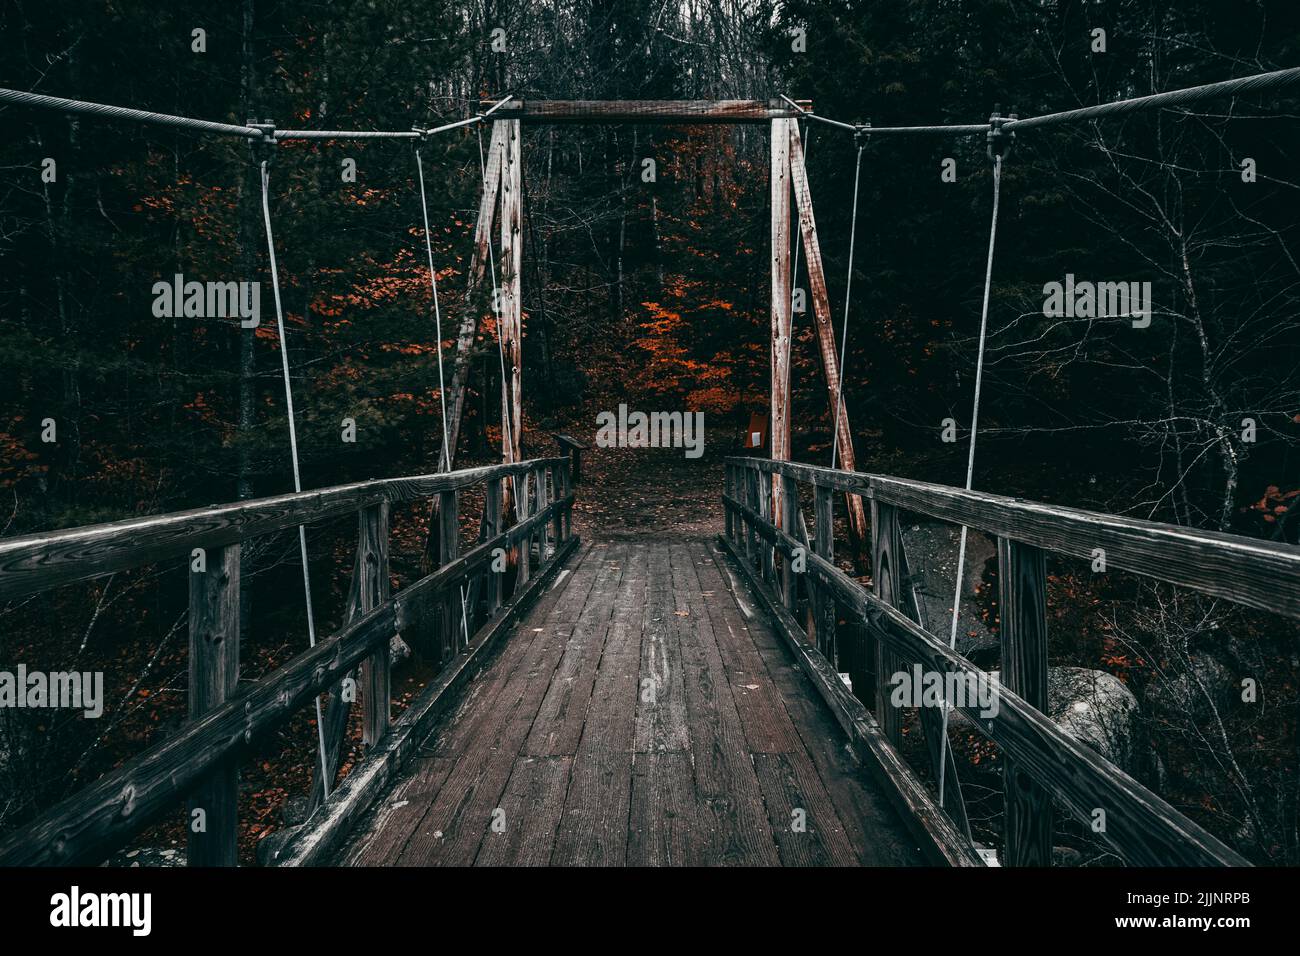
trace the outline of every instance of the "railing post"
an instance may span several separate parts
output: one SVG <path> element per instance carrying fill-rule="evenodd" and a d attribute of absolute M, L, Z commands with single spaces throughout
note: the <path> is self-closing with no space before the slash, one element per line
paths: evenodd
<path fill-rule="evenodd" d="M 814 610 L 814 623 L 818 649 L 838 670 L 838 661 L 835 630 L 836 624 L 836 606 L 833 598 L 825 589 L 809 577 Z M 814 550 L 817 555 L 831 563 L 834 559 L 833 524 L 833 505 L 834 495 L 831 488 L 820 485 L 814 485 Z"/>
<path fill-rule="evenodd" d="M 439 566 L 444 566 L 454 560 L 459 555 L 459 536 L 458 491 L 451 490 L 440 492 L 439 519 L 440 523 L 439 546 Z M 460 650 L 461 640 L 459 636 L 462 614 L 459 588 L 453 585 L 445 593 L 442 600 L 442 662 L 446 662 Z"/>
<path fill-rule="evenodd" d="M 485 492 L 484 517 L 485 537 L 490 540 L 502 532 L 502 479 L 494 478 L 487 481 Z M 495 570 L 495 559 L 485 572 L 485 582 L 488 617 L 494 616 L 501 607 L 503 594 L 503 572 Z"/>
<path fill-rule="evenodd" d="M 192 556 L 189 578 L 189 719 L 194 720 L 225 702 L 235 693 L 239 672 L 239 616 L 240 544 L 234 544 L 202 551 L 202 570 L 194 570 L 199 556 Z M 187 855 L 189 866 L 236 866 L 238 825 L 238 766 L 233 760 L 223 761 L 195 790 L 189 802 Z"/>
<path fill-rule="evenodd" d="M 349 619 L 362 616 L 389 599 L 390 591 L 389 564 L 389 502 L 383 501 L 361 510 L 358 516 L 358 543 L 353 575 L 353 598 Z M 363 742 L 372 748 L 388 734 L 391 716 L 390 657 L 389 641 L 384 641 L 362 663 L 361 684 Z"/>
<path fill-rule="evenodd" d="M 743 498 L 747 507 L 757 512 L 759 508 L 759 472 L 753 465 L 745 465 L 745 485 Z M 746 537 L 745 546 L 746 554 L 752 568 L 757 568 L 759 559 L 756 530 L 750 516 L 746 515 L 743 521 Z"/>
<path fill-rule="evenodd" d="M 772 513 L 773 493 L 772 489 L 773 477 L 769 471 L 759 471 L 759 513 L 766 523 L 775 524 Z M 773 548 L 764 535 L 760 538 L 761 556 L 761 570 L 762 578 L 765 583 L 771 583 L 774 575 L 774 567 Z"/>
<path fill-rule="evenodd" d="M 998 547 L 1002 663 L 1001 684 L 1040 711 L 1048 710 L 1048 672 L 1045 557 L 1043 550 L 999 536 Z M 1052 851 L 1052 805 L 1049 793 L 1009 757 L 1004 757 L 1005 825 L 1005 864 L 1009 866 L 1051 866 Z"/>
<path fill-rule="evenodd" d="M 735 490 L 735 466 L 727 463 L 724 467 L 724 485 L 723 490 L 724 498 L 729 497 L 733 498 L 737 497 Z M 730 541 L 735 542 L 734 523 L 734 515 L 730 507 L 723 503 L 725 537 Z"/>
<path fill-rule="evenodd" d="M 530 579 L 531 535 L 524 535 L 517 543 L 517 573 L 515 587 L 516 592 Z M 516 507 L 517 517 L 521 523 L 530 516 L 530 480 L 531 474 L 528 470 L 519 476 L 522 480 Z"/>
<path fill-rule="evenodd" d="M 565 489 L 564 468 L 564 462 L 557 462 L 548 466 L 550 472 L 552 485 L 554 492 L 555 513 L 552 519 L 552 529 L 555 546 L 557 550 L 566 539 L 564 529 L 564 517 L 565 509 L 563 502 L 568 495 Z"/>
<path fill-rule="evenodd" d="M 547 466 L 539 466 L 536 470 L 536 513 L 541 514 L 545 509 L 549 501 L 549 491 L 547 483 Z M 549 536 L 548 522 L 542 521 L 537 527 L 538 557 L 538 564 L 539 568 L 546 564 Z"/>
<path fill-rule="evenodd" d="M 897 559 L 899 551 L 900 533 L 897 511 L 894 506 L 882 503 L 873 499 L 871 503 L 872 517 L 873 591 L 883 602 L 896 607 L 901 593 L 901 577 Z M 901 737 L 901 712 L 890 704 L 889 680 L 891 675 L 901 669 L 901 664 L 896 655 L 877 637 L 875 643 L 875 677 L 877 714 L 880 725 L 890 742 L 898 747 Z"/>
<path fill-rule="evenodd" d="M 781 486 L 781 528 L 790 538 L 799 539 L 798 510 L 798 485 L 795 479 L 787 475 L 782 477 Z M 782 561 L 781 592 L 784 605 L 791 612 L 795 611 L 797 600 L 797 576 L 792 566 L 792 558 L 785 554 Z"/>

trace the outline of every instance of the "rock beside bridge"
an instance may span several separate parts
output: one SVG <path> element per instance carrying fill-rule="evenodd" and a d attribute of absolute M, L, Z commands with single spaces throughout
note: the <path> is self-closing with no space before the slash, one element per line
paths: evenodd
<path fill-rule="evenodd" d="M 1048 673 L 1048 714 L 1067 735 L 1092 749 L 1128 773 L 1136 775 L 1143 770 L 1146 750 L 1139 733 L 1140 707 L 1132 691 L 1115 676 L 1103 671 L 1077 667 L 1050 667 Z"/>
<path fill-rule="evenodd" d="M 1141 709 L 1136 696 L 1117 677 L 1103 671 L 1069 666 L 1061 666 L 1048 669 L 1048 705 L 1046 713 L 1066 735 L 1083 744 L 1131 775 L 1139 776 L 1147 772 L 1149 750 L 1140 732 Z M 953 722 L 968 720 L 959 712 L 954 712 Z M 995 670 L 990 675 L 1000 679 L 1000 672 Z"/>
<path fill-rule="evenodd" d="M 945 642 L 949 638 L 961 527 L 941 522 L 920 521 L 914 520 L 902 525 L 902 538 L 904 551 L 920 608 L 922 626 Z M 988 563 L 996 560 L 996 543 L 982 532 L 972 531 L 968 534 L 957 635 L 957 651 L 983 668 L 997 663 L 998 641 L 981 619 L 977 589 L 982 583 Z"/>

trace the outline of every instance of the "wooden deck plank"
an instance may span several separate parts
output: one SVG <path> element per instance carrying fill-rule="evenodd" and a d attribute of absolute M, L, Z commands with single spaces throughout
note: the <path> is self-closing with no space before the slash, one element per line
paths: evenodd
<path fill-rule="evenodd" d="M 783 705 L 780 694 L 768 677 L 766 667 L 747 625 L 738 623 L 739 618 L 718 613 L 717 604 L 731 600 L 730 593 L 719 593 L 716 582 L 703 606 L 708 608 L 712 620 L 714 637 L 724 665 L 749 748 L 752 753 L 791 753 L 801 745 Z M 697 583 L 697 588 L 703 592 L 706 588 L 703 583 Z M 699 554 L 703 544 L 697 544 L 695 553 Z"/>
<path fill-rule="evenodd" d="M 519 625 L 500 654 L 486 667 L 446 728 L 432 736 L 405 777 L 396 783 L 339 856 L 340 863 L 386 865 L 840 865 L 920 862 L 904 828 L 847 750 L 844 736 L 756 611 L 748 591 L 734 592 L 709 543 L 678 540 L 615 542 L 589 547 L 576 566 Z M 654 703 L 643 698 L 641 680 L 658 677 Z M 800 833 L 791 828 L 799 809 L 807 825 Z"/>
<path fill-rule="evenodd" d="M 544 698 L 522 753 L 535 756 L 572 755 L 577 751 L 594 689 L 596 675 L 610 629 L 615 601 L 611 600 L 609 606 L 579 612 L 558 669 Z M 620 581 L 625 568 L 625 549 L 619 549 L 613 554 L 603 553 L 601 567 Z M 578 586 L 583 604 L 588 606 L 592 588 Z M 557 615 L 568 613 L 571 603 L 567 598 L 557 610 Z"/>
<path fill-rule="evenodd" d="M 532 728 L 575 625 L 553 622 L 554 611 L 538 624 L 530 617 L 523 622 L 520 630 L 535 634 L 528 653 L 487 709 L 473 740 L 469 743 L 396 862 L 400 865 L 466 865 L 472 863 L 484 838 L 489 834 L 494 811 L 498 810 L 519 753 Z M 608 561 L 601 562 L 578 623 L 608 613 L 622 569 Z M 565 603 L 567 595 L 557 603 L 556 609 Z"/>
<path fill-rule="evenodd" d="M 337 862 L 344 866 L 391 866 L 400 855 L 413 831 L 427 811 L 428 806 L 455 765 L 454 758 L 423 757 L 416 760 L 414 772 L 400 780 L 378 803 L 378 808 L 367 819 L 364 828 L 352 837 L 347 849 Z"/>
<path fill-rule="evenodd" d="M 629 753 L 633 747 L 635 708 L 643 629 L 647 603 L 645 590 L 648 573 L 647 554 L 637 547 L 626 558 L 609 631 L 600 660 L 579 748 L 580 754 L 601 750 Z"/>
<path fill-rule="evenodd" d="M 631 799 L 633 759 L 632 751 L 599 751 L 577 754 L 571 774 L 569 790 L 551 861 L 553 866 L 621 866 L 625 864 L 628 842 L 628 818 Z"/>
<path fill-rule="evenodd" d="M 846 737 L 816 693 L 810 681 L 796 665 L 772 629 L 757 615 L 751 620 L 744 617 L 736 601 L 713 601 L 709 606 L 735 627 L 747 627 L 813 764 L 838 815 L 861 864 L 875 866 L 920 865 L 925 861 L 887 797 L 882 794 L 853 754 Z M 728 582 L 725 557 L 710 542 L 702 542 L 694 548 L 702 593 L 707 596 L 728 592 L 743 585 Z"/>
<path fill-rule="evenodd" d="M 576 621 L 606 560 L 606 548 L 595 544 L 575 559 L 573 572 L 546 594 L 535 609 L 519 624 L 502 649 L 497 660 L 471 683 L 460 704 L 449 716 L 428 744 L 429 751 L 438 756 L 455 756 L 461 754 L 469 743 L 484 733 L 484 722 L 495 714 L 489 702 L 496 699 L 528 656 L 538 632 L 535 628 L 547 624 L 559 624 L 569 620 Z"/>
<path fill-rule="evenodd" d="M 637 753 L 668 752 L 685 752 L 690 745 L 687 727 L 681 662 L 684 618 L 680 616 L 675 604 L 668 542 L 658 542 L 650 545 L 649 583 L 641 645 L 634 747 Z M 695 640 L 694 635 L 687 635 L 687 640 Z"/>
<path fill-rule="evenodd" d="M 754 754 L 754 762 L 783 864 L 787 866 L 845 866 L 857 864 L 857 857 L 819 777 L 804 753 L 786 754 Z"/>
<path fill-rule="evenodd" d="M 627 864 L 635 866 L 699 866 L 709 861 L 702 835 L 697 825 L 697 795 L 694 782 L 691 755 L 685 752 L 638 753 L 634 760 L 627 854 Z"/>
<path fill-rule="evenodd" d="M 683 670 L 689 723 L 693 731 L 692 748 L 695 780 L 698 800 L 697 823 L 706 841 L 702 853 L 712 865 L 778 865 L 779 859 L 740 718 L 694 568 L 679 564 L 673 571 L 674 591 L 679 607 L 696 616 L 698 641 L 683 648 Z"/>
<path fill-rule="evenodd" d="M 549 864 L 569 783 L 572 758 L 567 756 L 553 757 L 525 757 L 517 758 L 500 805 L 501 815 L 499 827 L 490 826 L 474 861 L 476 866 L 544 866 Z"/>
<path fill-rule="evenodd" d="M 628 839 L 628 814 L 631 800 L 633 751 L 642 634 L 650 609 L 646 586 L 650 578 L 648 549 L 638 546 L 625 548 L 625 567 L 617 594 L 612 599 L 614 614 L 598 668 L 588 713 L 570 779 L 570 785 L 552 859 L 552 865 L 621 865 L 625 862 Z"/>

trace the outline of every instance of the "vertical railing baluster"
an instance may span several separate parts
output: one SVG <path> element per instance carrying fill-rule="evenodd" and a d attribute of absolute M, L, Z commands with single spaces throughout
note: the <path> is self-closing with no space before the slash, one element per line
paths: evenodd
<path fill-rule="evenodd" d="M 1001 684 L 1040 711 L 1048 710 L 1048 665 L 1045 554 L 1039 548 L 999 537 L 998 542 L 1000 628 L 1002 657 Z M 1052 807 L 1050 794 L 1008 755 L 1004 755 L 1005 828 L 1004 861 L 1007 866 L 1051 866 L 1052 857 Z"/>
<path fill-rule="evenodd" d="M 523 535 L 517 543 L 517 572 L 515 588 L 516 593 L 527 583 L 531 576 L 530 566 L 531 556 L 531 535 Z M 525 471 L 520 474 L 520 485 L 517 506 L 517 520 L 522 523 L 531 514 L 530 507 L 530 483 L 531 472 Z"/>
<path fill-rule="evenodd" d="M 239 672 L 239 614 L 240 544 L 231 544 L 192 553 L 189 578 L 189 719 L 194 720 L 228 700 L 235 693 Z M 196 788 L 189 802 L 187 857 L 190 866 L 236 866 L 238 826 L 238 764 L 231 758 L 212 770 Z"/>
<path fill-rule="evenodd" d="M 487 480 L 485 494 L 485 536 L 489 540 L 500 534 L 502 530 L 502 479 L 494 478 Z M 495 558 L 488 565 L 484 575 L 485 595 L 488 615 L 493 617 L 502 606 L 504 571 L 497 570 L 498 562 Z"/>
<path fill-rule="evenodd" d="M 873 590 L 876 596 L 891 606 L 897 606 L 901 593 L 901 579 L 897 558 L 899 550 L 900 531 L 896 507 L 872 499 L 871 503 L 872 515 Z M 875 675 L 877 714 L 880 725 L 889 740 L 896 746 L 901 742 L 901 712 L 890 704 L 889 677 L 901 669 L 901 661 L 877 637 L 875 643 Z"/>
<path fill-rule="evenodd" d="M 836 620 L 836 606 L 832 594 L 820 584 L 814 583 L 812 589 L 814 612 L 814 625 L 818 647 L 833 666 L 839 667 L 835 634 Z M 814 488 L 814 550 L 817 555 L 831 563 L 834 559 L 833 524 L 833 505 L 834 495 L 831 488 L 818 484 Z M 813 583 L 816 579 L 810 576 L 808 580 Z"/>
<path fill-rule="evenodd" d="M 563 470 L 562 463 L 556 462 L 548 466 L 554 495 L 555 510 L 551 522 L 554 545 L 557 550 L 563 543 L 565 539 L 563 524 L 564 508 L 562 503 L 567 495 L 564 486 Z"/>
<path fill-rule="evenodd" d="M 799 530 L 798 483 L 793 477 L 785 475 L 780 483 L 781 491 L 780 499 L 782 508 L 781 523 L 782 530 L 791 538 L 799 540 L 800 535 Z M 782 562 L 781 593 L 784 606 L 793 613 L 797 603 L 797 575 L 793 568 L 793 562 L 790 555 L 785 555 Z"/>
<path fill-rule="evenodd" d="M 537 513 L 542 513 L 548 505 L 550 500 L 550 493 L 547 480 L 548 476 L 547 468 L 540 465 L 536 472 L 537 478 L 537 488 L 536 503 Z M 548 521 L 542 521 L 538 526 L 538 562 L 539 568 L 546 563 L 550 538 Z"/>
<path fill-rule="evenodd" d="M 759 513 L 767 524 L 774 523 L 772 512 L 773 493 L 772 488 L 772 474 L 765 470 L 759 472 Z M 774 575 L 774 565 L 773 548 L 765 536 L 760 538 L 761 556 L 761 570 L 762 578 L 765 583 L 772 583 Z"/>
<path fill-rule="evenodd" d="M 759 507 L 759 471 L 752 465 L 745 465 L 745 481 L 744 498 L 746 507 L 757 512 Z M 760 566 L 757 533 L 751 518 L 747 515 L 743 523 L 746 533 L 746 555 L 751 567 L 755 569 Z"/>
<path fill-rule="evenodd" d="M 458 492 L 454 490 L 440 492 L 439 519 L 440 523 L 439 544 L 439 564 L 444 567 L 459 555 L 459 533 Z M 446 662 L 459 651 L 461 644 L 461 601 L 459 588 L 452 584 L 443 592 L 441 621 L 442 635 L 442 663 Z"/>
<path fill-rule="evenodd" d="M 390 504 L 386 501 L 366 507 L 359 514 L 358 543 L 354 574 L 355 602 L 349 617 L 363 615 L 388 600 L 390 594 L 389 559 L 389 534 Z M 361 683 L 363 742 L 372 747 L 381 741 L 388 732 L 391 714 L 390 659 L 389 641 L 384 641 L 362 662 Z"/>
<path fill-rule="evenodd" d="M 736 466 L 729 464 L 723 469 L 723 496 L 729 498 L 736 498 Z M 727 535 L 727 540 L 735 544 L 736 540 L 736 515 L 732 512 L 731 507 L 723 506 L 723 526 Z"/>

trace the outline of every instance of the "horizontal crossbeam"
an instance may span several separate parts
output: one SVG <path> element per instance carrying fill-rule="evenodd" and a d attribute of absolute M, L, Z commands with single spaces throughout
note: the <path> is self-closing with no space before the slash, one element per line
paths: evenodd
<path fill-rule="evenodd" d="M 498 119 L 518 119 L 526 123 L 645 123 L 674 124 L 714 123 L 760 123 L 781 118 L 792 118 L 800 114 L 780 101 L 742 100 L 513 100 L 498 111 Z M 799 104 L 807 109 L 806 101 Z"/>

